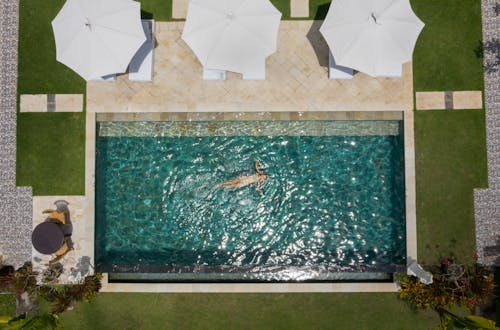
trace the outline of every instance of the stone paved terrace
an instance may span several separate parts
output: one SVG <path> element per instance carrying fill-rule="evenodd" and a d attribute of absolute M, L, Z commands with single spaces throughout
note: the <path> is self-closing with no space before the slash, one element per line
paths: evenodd
<path fill-rule="evenodd" d="M 153 82 L 130 82 L 126 74 L 119 76 L 116 82 L 88 82 L 87 87 L 87 110 L 93 112 L 144 112 L 231 111 L 241 112 L 262 111 L 398 111 L 413 109 L 412 79 L 411 64 L 404 65 L 403 78 L 374 78 L 362 73 L 356 73 L 352 80 L 328 80 L 328 47 L 318 31 L 321 21 L 282 21 L 279 30 L 277 52 L 267 58 L 266 81 L 244 81 L 239 74 L 228 73 L 226 81 L 202 81 L 202 68 L 194 54 L 181 38 L 184 22 L 159 22 L 156 26 L 156 44 Z"/>
<path fill-rule="evenodd" d="M 0 1 L 0 213 L 4 216 L 0 223 L 0 255 L 4 258 L 3 262 L 18 266 L 31 259 L 31 232 L 32 220 L 31 216 L 32 204 L 32 192 L 31 187 L 16 187 L 15 171 L 16 167 L 16 120 L 17 64 L 18 18 L 18 0 Z"/>
<path fill-rule="evenodd" d="M 500 70 L 494 71 L 485 70 L 485 85 L 486 131 L 488 166 L 488 181 L 489 185 L 488 189 L 479 189 L 475 190 L 474 194 L 476 229 L 476 241 L 479 262 L 484 264 L 500 266 L 500 146 Z M 500 38 L 500 16 L 496 14 L 494 9 L 497 1 L 491 0 L 482 0 L 483 41 L 484 43 Z M 495 60 L 495 55 L 489 52 L 485 52 L 484 57 L 485 66 Z"/>

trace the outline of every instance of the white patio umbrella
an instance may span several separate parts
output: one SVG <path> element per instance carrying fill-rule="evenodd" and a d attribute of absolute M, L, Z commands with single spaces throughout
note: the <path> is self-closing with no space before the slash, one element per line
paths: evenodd
<path fill-rule="evenodd" d="M 383 76 L 390 72 L 395 72 L 394 68 L 406 62 L 411 60 L 414 47 L 417 39 L 424 26 L 423 22 L 415 15 L 408 0 L 333 0 L 320 30 L 331 50 L 337 65 L 345 66 L 368 74 L 372 76 Z"/>
<path fill-rule="evenodd" d="M 243 73 L 251 69 L 253 63 L 263 60 L 276 51 L 277 43 L 277 35 L 281 17 L 281 13 L 267 0 L 189 0 L 188 12 L 182 38 L 192 49 L 204 68 L 224 70 Z"/>
<path fill-rule="evenodd" d="M 56 59 L 72 69 L 86 80 L 115 73 L 121 73 L 125 71 L 135 53 L 146 40 L 146 36 L 142 27 L 140 13 L 140 3 L 129 0 L 67 0 L 63 7 L 52 22 L 56 45 Z"/>

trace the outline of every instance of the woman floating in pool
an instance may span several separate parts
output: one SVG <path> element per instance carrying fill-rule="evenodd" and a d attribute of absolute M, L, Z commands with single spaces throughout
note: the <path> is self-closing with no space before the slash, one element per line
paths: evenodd
<path fill-rule="evenodd" d="M 251 184 L 256 184 L 256 188 L 260 195 L 263 195 L 260 185 L 263 181 L 267 179 L 267 175 L 263 173 L 259 170 L 259 160 L 255 157 L 255 170 L 256 174 L 252 175 L 245 175 L 226 182 L 221 184 L 217 185 L 218 188 L 237 187 L 238 188 L 247 186 Z"/>

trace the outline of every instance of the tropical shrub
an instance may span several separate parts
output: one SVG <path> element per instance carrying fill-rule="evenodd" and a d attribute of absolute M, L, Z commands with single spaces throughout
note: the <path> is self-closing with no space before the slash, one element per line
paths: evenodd
<path fill-rule="evenodd" d="M 431 308 L 436 310 L 440 308 L 449 308 L 453 306 L 461 306 L 473 311 L 476 306 L 487 302 L 492 296 L 494 288 L 493 276 L 489 269 L 475 263 L 475 257 L 473 257 L 471 262 L 467 264 L 457 264 L 452 259 L 444 258 L 441 263 L 440 267 L 434 267 L 433 278 L 433 283 L 428 285 L 422 284 L 416 277 L 403 274 L 399 275 L 400 285 L 400 297 L 408 302 L 413 306 L 420 309 Z"/>
<path fill-rule="evenodd" d="M 494 287 L 493 274 L 488 268 L 478 265 L 474 254 L 470 263 L 464 264 L 456 264 L 453 259 L 444 258 L 439 267 L 432 267 L 433 279 L 433 283 L 428 285 L 421 283 L 418 278 L 404 274 L 396 274 L 400 284 L 400 298 L 404 299 L 413 307 L 419 309 L 424 309 L 431 308 L 439 314 L 441 322 L 439 329 L 449 329 L 451 326 L 466 329 L 496 329 L 493 322 L 487 319 L 471 315 L 472 316 L 460 317 L 455 315 L 447 310 L 454 306 L 460 306 L 469 309 L 473 314 L 476 306 L 486 303 L 493 295 Z"/>
<path fill-rule="evenodd" d="M 50 313 L 46 313 L 33 317 L 27 316 L 24 314 L 16 317 L 9 320 L 4 321 L 0 319 L 0 330 L 19 330 L 23 329 L 30 330 L 41 329 L 45 330 L 52 329 L 58 330 L 63 328 L 57 316 Z"/>
<path fill-rule="evenodd" d="M 102 274 L 98 273 L 94 275 L 85 277 L 84 281 L 80 284 L 68 285 L 46 285 L 40 287 L 39 293 L 42 298 L 51 303 L 52 313 L 59 314 L 68 309 L 74 302 L 81 301 L 90 302 L 95 296 L 101 287 Z"/>
<path fill-rule="evenodd" d="M 2 265 L 4 266 L 0 266 L 0 292 L 11 292 L 13 289 L 14 277 L 15 271 L 14 267 L 6 265 Z"/>
<path fill-rule="evenodd" d="M 15 272 L 14 275 L 13 283 L 11 283 L 15 292 L 20 293 L 26 292 L 30 294 L 35 294 L 38 288 L 36 277 L 37 273 L 33 270 L 31 262 L 27 262 Z"/>
<path fill-rule="evenodd" d="M 484 318 L 479 316 L 471 315 L 461 317 L 443 309 L 438 310 L 441 319 L 441 323 L 438 329 L 441 330 L 456 329 L 479 330 L 500 330 L 500 328 L 495 326 L 495 321 Z"/>

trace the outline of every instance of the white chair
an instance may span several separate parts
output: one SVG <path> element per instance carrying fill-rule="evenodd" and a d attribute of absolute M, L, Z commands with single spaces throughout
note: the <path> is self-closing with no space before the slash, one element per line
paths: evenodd
<path fill-rule="evenodd" d="M 226 80 L 226 72 L 225 70 L 211 69 L 203 68 L 203 80 Z"/>
<path fill-rule="evenodd" d="M 331 51 L 329 51 L 329 79 L 352 79 L 353 77 L 353 69 L 346 67 L 337 65 L 335 62 L 333 55 Z"/>
<path fill-rule="evenodd" d="M 265 80 L 266 76 L 266 63 L 264 58 L 263 60 L 261 60 L 257 61 L 248 67 L 247 71 L 243 73 L 243 75 L 242 79 L 245 80 Z"/>
<path fill-rule="evenodd" d="M 153 75 L 154 52 L 155 38 L 154 39 L 155 32 L 155 20 L 142 20 L 142 25 L 147 39 L 143 45 L 141 46 L 132 59 L 129 65 L 129 72 L 128 76 L 130 81 L 153 81 Z"/>
<path fill-rule="evenodd" d="M 415 261 L 414 261 L 408 266 L 407 270 L 409 274 L 419 278 L 420 282 L 424 284 L 432 284 L 433 282 L 433 277 L 432 273 L 426 271 Z"/>
<path fill-rule="evenodd" d="M 116 81 L 116 74 L 110 74 L 105 76 L 94 78 L 92 78 L 91 81 L 103 81 L 112 82 Z"/>

